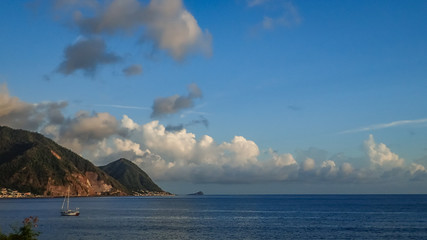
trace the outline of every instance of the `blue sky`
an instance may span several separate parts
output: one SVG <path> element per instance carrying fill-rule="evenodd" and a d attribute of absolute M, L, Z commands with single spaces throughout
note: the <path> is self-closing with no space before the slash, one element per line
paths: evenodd
<path fill-rule="evenodd" d="M 0 6 L 0 85 L 0 124 L 40 132 L 82 155 L 97 165 L 102 165 L 124 156 L 138 164 L 168 191 L 178 193 L 200 190 L 210 193 L 426 193 L 427 168 L 427 43 L 427 3 L 423 1 L 290 1 L 268 0 L 204 1 L 195 0 L 107 1 L 54 0 L 48 1 L 1 1 Z"/>

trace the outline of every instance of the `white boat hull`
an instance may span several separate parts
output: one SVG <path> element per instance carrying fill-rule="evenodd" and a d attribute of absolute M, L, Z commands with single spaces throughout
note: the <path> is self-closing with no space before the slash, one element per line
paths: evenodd
<path fill-rule="evenodd" d="M 61 216 L 79 216 L 80 212 L 77 210 L 69 210 L 65 211 L 61 211 Z"/>

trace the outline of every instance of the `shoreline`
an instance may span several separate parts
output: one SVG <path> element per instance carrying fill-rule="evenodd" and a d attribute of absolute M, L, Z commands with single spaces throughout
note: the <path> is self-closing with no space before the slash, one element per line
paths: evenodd
<path fill-rule="evenodd" d="M 62 198 L 65 196 L 53 196 L 39 195 L 33 194 L 30 192 L 22 193 L 15 190 L 10 189 L 6 188 L 2 188 L 2 190 L 0 193 L 0 199 L 28 199 L 49 198 Z M 106 194 L 94 195 L 89 195 L 83 196 L 85 195 L 77 196 L 79 195 L 70 196 L 71 198 L 88 197 L 134 197 L 138 196 L 143 197 L 149 197 L 170 196 L 176 196 L 176 194 L 173 194 L 169 192 L 150 192 L 142 191 L 140 192 L 133 192 L 133 194 L 123 195 L 116 195 L 112 194 L 110 195 Z"/>
<path fill-rule="evenodd" d="M 275 196 L 310 197 L 310 196 L 317 197 L 326 196 L 324 197 L 333 196 L 426 196 L 426 193 L 382 193 L 374 194 L 370 193 L 354 194 L 313 194 L 309 193 L 305 194 L 208 194 L 200 196 L 201 195 L 181 194 L 176 194 L 168 193 L 170 194 L 146 195 L 127 195 L 123 196 L 113 195 L 104 195 L 82 196 L 70 196 L 70 198 L 100 198 L 115 197 L 119 198 L 134 197 L 177 197 L 181 196 L 196 197 L 204 197 L 202 196 L 216 197 L 233 196 L 237 197 L 252 196 L 256 197 L 269 196 Z M 0 196 L 0 201 L 3 199 L 45 199 L 62 198 L 65 196 L 48 196 L 26 197 L 4 197 Z"/>
<path fill-rule="evenodd" d="M 169 195 L 130 195 L 122 196 L 112 195 L 108 196 L 108 195 L 99 196 L 93 195 L 95 196 L 70 196 L 70 198 L 98 198 L 115 197 L 119 198 L 132 197 L 174 197 L 178 195 L 172 194 Z M 4 199 L 47 199 L 64 198 L 64 196 L 38 196 L 36 197 L 0 197 L 0 201 Z"/>

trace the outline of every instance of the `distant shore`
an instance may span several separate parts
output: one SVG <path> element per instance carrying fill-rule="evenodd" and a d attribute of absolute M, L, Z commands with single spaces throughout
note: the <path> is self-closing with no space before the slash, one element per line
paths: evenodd
<path fill-rule="evenodd" d="M 30 192 L 27 192 L 23 193 L 16 190 L 5 188 L 1 188 L 0 195 L 0 199 L 24 199 L 45 198 L 62 198 L 65 196 L 58 196 L 38 195 L 34 194 Z M 133 192 L 133 194 L 126 195 L 121 197 L 141 196 L 143 197 L 162 196 L 174 196 L 176 195 L 168 192 L 155 192 L 141 191 L 139 192 Z M 110 197 L 117 196 L 115 197 L 120 197 L 122 196 L 112 195 L 89 195 L 85 196 L 81 195 L 79 196 L 69 196 L 72 197 Z"/>

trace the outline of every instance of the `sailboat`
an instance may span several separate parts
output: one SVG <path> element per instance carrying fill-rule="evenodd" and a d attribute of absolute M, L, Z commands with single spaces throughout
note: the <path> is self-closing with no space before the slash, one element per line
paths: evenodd
<path fill-rule="evenodd" d="M 76 210 L 69 209 L 69 201 L 70 189 L 68 188 L 67 194 L 64 198 L 64 199 L 61 210 L 61 216 L 79 216 L 80 212 L 79 213 L 79 208 L 74 209 Z M 66 209 L 64 208 L 65 206 L 65 201 L 66 203 Z"/>

